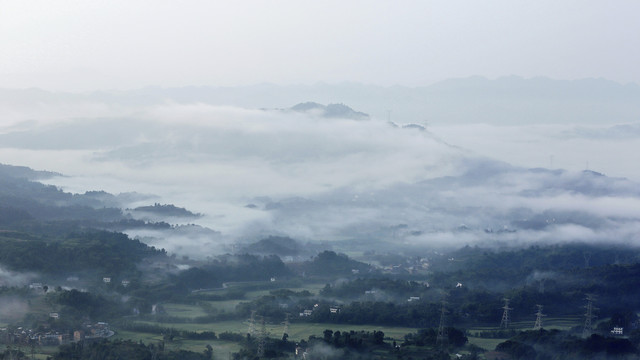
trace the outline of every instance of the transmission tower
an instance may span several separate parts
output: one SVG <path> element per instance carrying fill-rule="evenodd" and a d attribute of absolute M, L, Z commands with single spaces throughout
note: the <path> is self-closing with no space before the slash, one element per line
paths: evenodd
<path fill-rule="evenodd" d="M 583 254 L 585 262 L 585 268 L 589 268 L 591 256 L 591 253 L 589 252 L 584 252 Z"/>
<path fill-rule="evenodd" d="M 255 333 L 255 317 L 256 311 L 252 309 L 250 319 L 248 320 L 249 324 L 248 329 L 248 335 L 252 338 L 254 337 Z"/>
<path fill-rule="evenodd" d="M 536 313 L 536 318 L 535 323 L 533 328 L 534 330 L 538 330 L 542 329 L 543 325 L 542 322 L 542 318 L 547 315 L 542 313 L 543 306 L 541 305 L 536 305 L 538 309 Z"/>
<path fill-rule="evenodd" d="M 503 313 L 501 321 L 500 328 L 508 329 L 510 324 L 510 322 L 509 311 L 513 309 L 509 307 L 509 303 L 510 299 L 504 298 L 505 304 L 502 308 L 504 310 Z"/>
<path fill-rule="evenodd" d="M 587 294 L 586 299 L 587 301 L 585 318 L 585 322 L 582 336 L 587 337 L 591 335 L 593 331 L 593 321 L 597 316 L 593 313 L 599 309 L 595 307 L 594 308 L 593 303 L 595 300 L 595 296 L 591 294 Z"/>
<path fill-rule="evenodd" d="M 436 344 L 444 344 L 446 343 L 448 338 L 445 326 L 446 315 L 447 311 L 446 306 L 446 301 L 443 300 L 442 304 L 440 320 L 438 330 L 436 342 Z"/>
<path fill-rule="evenodd" d="M 289 323 L 289 318 L 290 314 L 288 313 L 286 313 L 285 319 L 283 323 L 283 331 L 282 338 L 284 341 L 286 335 L 287 337 L 288 335 L 289 327 L 290 321 Z"/>
<path fill-rule="evenodd" d="M 261 359 L 264 355 L 264 351 L 266 340 L 267 334 L 266 329 L 265 320 L 264 316 L 261 316 L 261 326 L 260 331 L 258 337 L 257 356 Z"/>

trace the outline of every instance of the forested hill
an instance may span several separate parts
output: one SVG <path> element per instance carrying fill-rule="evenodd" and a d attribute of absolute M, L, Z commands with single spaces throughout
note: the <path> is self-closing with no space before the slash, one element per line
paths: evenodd
<path fill-rule="evenodd" d="M 0 264 L 6 268 L 19 271 L 33 271 L 51 274 L 61 274 L 89 270 L 97 271 L 115 275 L 123 272 L 135 270 L 137 264 L 145 257 L 160 255 L 166 255 L 165 251 L 149 247 L 137 240 L 130 239 L 124 234 L 105 231 L 91 230 L 76 233 L 74 227 L 70 226 L 67 235 L 63 237 L 49 237 L 0 229 L 0 243 L 2 247 L 0 254 Z"/>
<path fill-rule="evenodd" d="M 30 168 L 22 166 L 15 166 L 3 164 L 0 164 L 0 178 L 9 177 L 16 178 L 20 178 L 30 180 L 35 180 L 46 179 L 55 176 L 61 176 L 61 174 L 54 172 L 44 171 L 40 171 L 34 170 Z"/>
<path fill-rule="evenodd" d="M 36 171 L 22 167 L 0 165 L 0 267 L 11 270 L 59 274 L 77 271 L 99 271 L 114 274 L 134 270 L 139 262 L 146 257 L 166 255 L 165 251 L 150 247 L 121 233 L 102 230 L 114 222 L 128 221 L 119 208 L 105 206 L 107 202 L 100 199 L 113 199 L 115 196 L 102 192 L 91 192 L 81 195 L 76 195 L 64 192 L 53 186 L 44 185 L 31 179 L 39 179 L 60 174 Z"/>
<path fill-rule="evenodd" d="M 115 221 L 123 218 L 121 210 L 113 207 L 106 207 L 104 202 L 90 194 L 76 195 L 64 192 L 53 186 L 49 186 L 30 180 L 40 178 L 49 173 L 37 172 L 26 168 L 1 165 L 0 170 L 0 215 L 0 225 L 10 225 L 6 222 L 11 222 L 31 220 L 49 221 L 56 220 L 86 220 Z M 13 214 L 9 219 L 9 214 Z"/>

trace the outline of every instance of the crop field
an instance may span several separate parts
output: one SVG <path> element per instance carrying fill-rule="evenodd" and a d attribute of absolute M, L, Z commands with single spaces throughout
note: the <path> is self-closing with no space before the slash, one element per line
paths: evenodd
<path fill-rule="evenodd" d="M 215 313 L 230 312 L 235 311 L 237 305 L 243 302 L 247 302 L 265 295 L 269 295 L 275 289 L 257 290 L 247 291 L 243 299 L 206 301 L 201 302 L 206 303 Z M 194 318 L 208 315 L 200 305 L 191 305 L 183 304 L 165 303 L 163 306 L 167 315 L 180 318 Z M 324 287 L 324 284 L 310 284 L 303 287 L 299 287 L 285 288 L 292 291 L 297 292 L 306 290 L 315 295 Z M 226 289 L 218 289 L 203 291 L 200 294 L 213 295 L 224 295 L 230 290 Z M 259 283 L 253 282 L 248 284 L 242 283 L 234 283 L 228 287 L 241 288 L 244 286 L 252 287 Z"/>
<path fill-rule="evenodd" d="M 468 336 L 469 343 L 490 351 L 494 349 L 500 343 L 505 341 L 505 339 L 498 339 L 480 338 L 474 337 Z"/>
<path fill-rule="evenodd" d="M 242 302 L 246 302 L 249 300 L 223 300 L 219 301 L 206 301 L 204 302 L 208 304 L 217 312 L 231 312 L 235 311 L 237 305 L 241 303 Z"/>
<path fill-rule="evenodd" d="M 200 306 L 179 304 L 165 303 L 163 306 L 167 314 L 168 315 L 176 317 L 191 318 L 202 316 L 206 316 L 207 314 Z"/>
<path fill-rule="evenodd" d="M 566 330 L 572 327 L 581 325 L 585 318 L 578 316 L 569 316 L 565 317 L 552 317 L 544 318 L 543 324 L 543 328 L 548 329 L 555 329 Z M 534 322 L 535 321 L 528 321 L 512 322 L 510 328 L 517 330 L 529 330 L 533 328 Z M 493 331 L 500 330 L 500 329 L 497 323 L 496 326 L 472 326 L 466 327 L 467 331 L 470 332 Z"/>
<path fill-rule="evenodd" d="M 500 330 L 498 326 L 479 326 L 467 328 L 469 343 L 473 344 L 488 350 L 492 350 L 500 343 L 506 340 L 508 338 L 484 338 L 472 336 L 477 332 L 492 331 Z M 575 326 L 580 326 L 583 320 L 581 317 L 576 316 L 574 317 L 557 317 L 545 318 L 543 324 L 543 329 L 552 329 L 567 330 Z M 513 322 L 511 328 L 521 331 L 533 329 L 534 321 L 523 321 L 521 322 Z"/>
<path fill-rule="evenodd" d="M 342 324 L 320 323 L 291 323 L 288 332 L 290 340 L 295 341 L 308 338 L 309 336 L 314 335 L 321 337 L 324 330 L 329 329 L 335 331 L 383 331 L 387 337 L 397 341 L 403 340 L 405 334 L 415 332 L 419 329 L 406 327 L 393 327 L 370 325 L 356 325 Z M 206 324 L 182 323 L 160 323 L 144 321 L 138 321 L 137 323 L 153 325 L 157 325 L 178 330 L 197 331 L 213 331 L 217 333 L 228 332 L 247 334 L 249 326 L 248 321 L 235 320 L 233 321 L 224 321 Z M 282 336 L 284 327 L 280 324 L 264 324 L 269 337 L 278 338 Z M 256 324 L 258 331 L 260 325 Z"/>
<path fill-rule="evenodd" d="M 237 343 L 219 340 L 186 340 L 178 339 L 171 342 L 165 342 L 165 348 L 168 350 L 186 350 L 198 352 L 204 351 L 207 344 L 211 345 L 213 349 L 215 359 L 231 359 L 230 353 L 239 351 L 240 347 Z M 162 335 L 125 331 L 118 331 L 112 339 L 129 339 L 137 342 L 141 341 L 146 344 L 157 343 L 162 341 Z"/>

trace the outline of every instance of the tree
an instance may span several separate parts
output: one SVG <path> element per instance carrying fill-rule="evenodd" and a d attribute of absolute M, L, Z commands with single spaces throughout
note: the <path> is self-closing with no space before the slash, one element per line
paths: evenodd
<path fill-rule="evenodd" d="M 204 353 L 207 359 L 212 359 L 213 355 L 213 349 L 211 345 L 207 343 L 206 348 L 204 351 Z"/>

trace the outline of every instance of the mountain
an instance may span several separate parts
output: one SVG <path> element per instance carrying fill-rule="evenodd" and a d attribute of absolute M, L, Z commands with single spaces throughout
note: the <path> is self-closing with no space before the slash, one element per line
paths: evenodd
<path fill-rule="evenodd" d="M 287 110 L 292 111 L 316 115 L 326 118 L 338 118 L 358 120 L 368 120 L 370 115 L 360 112 L 354 110 L 348 106 L 343 104 L 328 104 L 327 106 L 313 102 L 303 102 L 305 103 L 300 103 Z"/>
<path fill-rule="evenodd" d="M 236 87 L 191 87 L 170 88 L 150 87 L 128 91 L 100 91 L 76 94 L 68 93 L 56 93 L 35 89 L 20 90 L 0 89 L 0 106 L 30 113 L 49 107 L 59 107 L 68 110 L 67 104 L 83 105 L 74 107 L 74 116 L 79 116 L 80 109 L 95 110 L 97 105 L 121 115 L 121 109 L 129 107 L 144 107 L 167 103 L 188 104 L 205 104 L 219 106 L 233 106 L 253 109 L 268 108 L 285 108 L 294 103 L 305 104 L 310 98 L 321 104 L 347 104 L 369 114 L 373 118 L 392 120 L 401 123 L 421 123 L 427 121 L 433 124 L 472 123 L 511 124 L 547 123 L 621 123 L 638 121 L 640 114 L 640 86 L 636 84 L 621 84 L 603 79 L 557 80 L 541 77 L 527 79 L 515 76 L 504 77 L 493 80 L 477 76 L 466 78 L 445 80 L 428 86 L 416 87 L 393 86 L 387 87 L 355 83 L 300 85 L 283 86 L 271 84 Z M 335 110 L 339 113 L 344 110 L 337 106 Z"/>
<path fill-rule="evenodd" d="M 30 180 L 41 180 L 49 178 L 56 176 L 63 176 L 60 174 L 55 172 L 43 171 L 38 171 L 22 166 L 17 166 L 2 164 L 0 164 L 0 178 L 7 177 Z"/>

